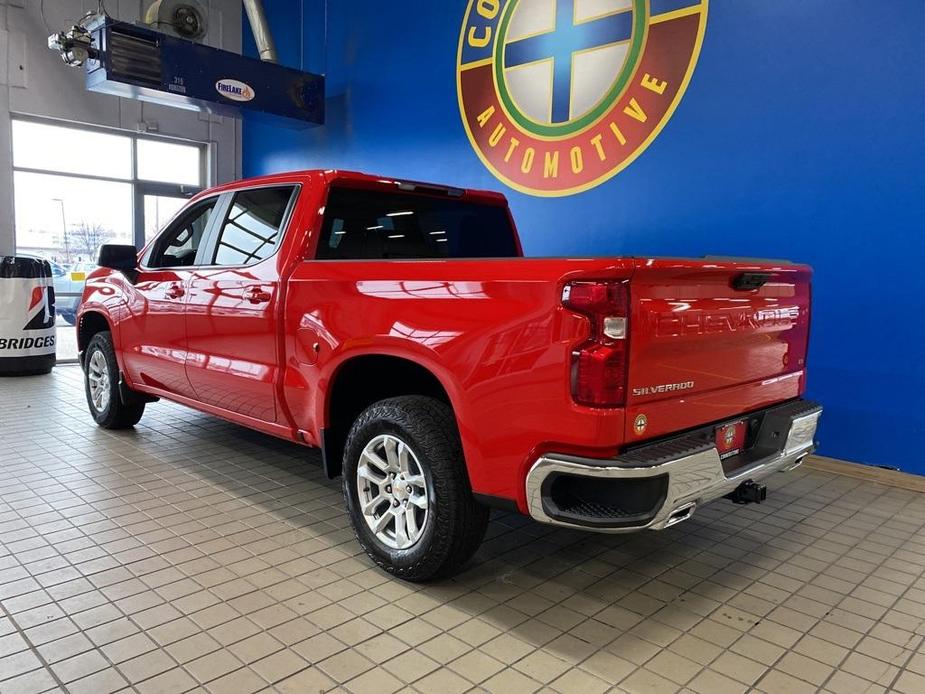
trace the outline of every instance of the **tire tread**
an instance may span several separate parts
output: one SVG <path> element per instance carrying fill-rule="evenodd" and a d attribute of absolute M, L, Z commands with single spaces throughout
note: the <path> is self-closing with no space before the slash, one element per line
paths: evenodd
<path fill-rule="evenodd" d="M 457 572 L 473 555 L 482 541 L 487 527 L 489 510 L 478 503 L 472 495 L 455 418 L 449 406 L 442 401 L 422 396 L 401 396 L 374 403 L 359 416 L 351 429 L 345 449 L 344 472 L 344 491 L 351 517 L 355 512 L 351 503 L 349 485 L 354 484 L 353 474 L 346 474 L 355 468 L 346 459 L 367 427 L 382 421 L 393 422 L 414 437 L 413 446 L 418 453 L 424 452 L 431 469 L 431 476 L 436 496 L 449 507 L 443 509 L 448 515 L 446 522 L 434 522 L 434 535 L 430 539 L 431 551 L 424 553 L 414 563 L 397 565 L 387 560 L 359 529 L 364 520 L 352 517 L 355 536 L 365 551 L 380 568 L 403 579 L 416 582 L 445 578 Z"/>
<path fill-rule="evenodd" d="M 102 331 L 95 334 L 91 339 L 86 351 L 85 364 L 94 350 L 98 349 L 102 351 L 109 367 L 111 388 L 109 408 L 103 413 L 98 413 L 91 403 L 85 374 L 85 386 L 88 404 L 91 414 L 100 427 L 109 430 L 118 430 L 131 428 L 140 421 L 145 409 L 145 402 L 126 403 L 122 401 L 118 386 L 119 370 L 111 335 L 110 331 Z"/>

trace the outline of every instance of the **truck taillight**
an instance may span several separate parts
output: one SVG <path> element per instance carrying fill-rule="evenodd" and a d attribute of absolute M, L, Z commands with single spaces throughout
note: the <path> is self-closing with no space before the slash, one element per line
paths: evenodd
<path fill-rule="evenodd" d="M 590 339 L 574 348 L 572 355 L 571 382 L 573 399 L 579 404 L 597 407 L 619 407 L 625 404 L 627 372 L 628 344 L 628 281 L 569 282 L 563 289 L 562 302 L 565 307 L 588 318 L 591 325 Z"/>

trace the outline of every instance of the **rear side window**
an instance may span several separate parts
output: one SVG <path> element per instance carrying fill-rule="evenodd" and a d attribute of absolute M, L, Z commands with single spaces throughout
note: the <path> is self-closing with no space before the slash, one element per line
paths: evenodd
<path fill-rule="evenodd" d="M 234 196 L 226 218 L 218 235 L 212 265 L 229 266 L 249 265 L 268 258 L 275 252 L 294 197 L 295 186 L 286 186 L 239 191 Z"/>
<path fill-rule="evenodd" d="M 333 187 L 329 194 L 317 259 L 404 259 L 427 258 L 503 258 L 518 256 L 514 233 L 506 207 L 464 201 L 457 199 L 414 194 L 396 193 Z"/>

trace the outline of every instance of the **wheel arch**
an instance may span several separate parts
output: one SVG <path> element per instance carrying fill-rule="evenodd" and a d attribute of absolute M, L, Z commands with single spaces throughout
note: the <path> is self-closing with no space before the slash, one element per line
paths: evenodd
<path fill-rule="evenodd" d="M 109 319 L 103 312 L 96 310 L 87 310 L 78 315 L 76 328 L 77 334 L 77 344 L 79 360 L 83 363 L 83 356 L 87 347 L 92 339 L 97 333 L 107 331 L 113 332 L 112 324 Z"/>
<path fill-rule="evenodd" d="M 387 398 L 405 395 L 421 395 L 431 397 L 446 403 L 452 410 L 459 429 L 459 414 L 450 395 L 451 390 L 434 370 L 416 360 L 384 353 L 367 353 L 347 358 L 338 365 L 330 378 L 325 397 L 323 425 L 320 433 L 325 474 L 332 479 L 341 474 L 344 445 L 350 428 L 359 414 L 373 403 Z"/>

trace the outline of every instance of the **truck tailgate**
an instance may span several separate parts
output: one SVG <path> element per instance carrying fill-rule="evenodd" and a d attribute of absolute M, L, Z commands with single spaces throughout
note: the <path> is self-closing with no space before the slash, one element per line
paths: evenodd
<path fill-rule="evenodd" d="M 637 260 L 630 288 L 631 312 L 626 431 L 628 441 L 645 439 L 729 417 L 799 395 L 802 390 L 810 315 L 811 272 L 808 267 L 788 264 L 699 260 L 649 260 Z"/>

